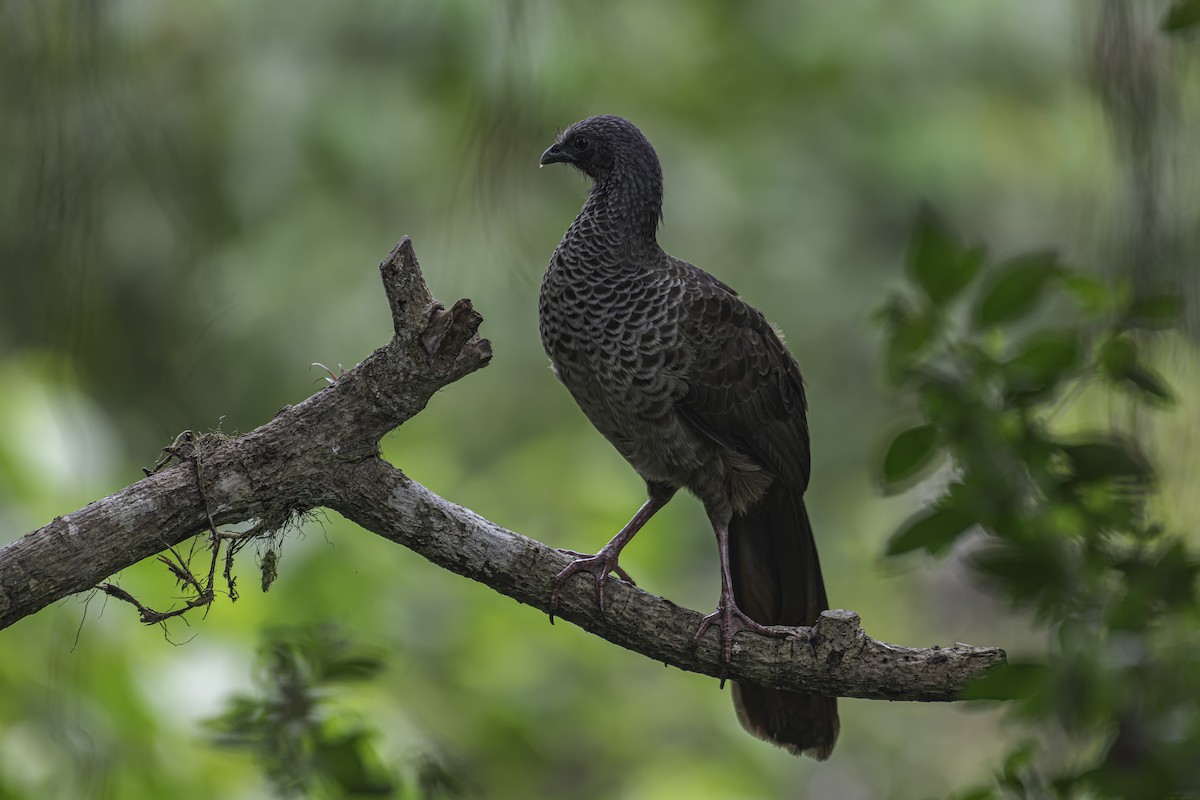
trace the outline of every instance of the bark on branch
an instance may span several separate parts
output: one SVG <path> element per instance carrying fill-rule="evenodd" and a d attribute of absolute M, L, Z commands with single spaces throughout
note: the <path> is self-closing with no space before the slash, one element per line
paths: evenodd
<path fill-rule="evenodd" d="M 387 433 L 421 411 L 437 390 L 488 364 L 491 344 L 476 334 L 482 318 L 465 299 L 446 309 L 431 298 L 409 240 L 406 236 L 380 267 L 394 322 L 393 340 L 330 385 L 300 404 L 282 409 L 273 420 L 236 439 L 210 434 L 191 440 L 184 461 L 54 521 L 0 550 L 0 629 L 70 594 L 91 590 L 108 576 L 218 525 L 254 520 L 263 529 L 277 529 L 298 514 L 319 507 L 330 507 L 372 532 L 410 548 L 437 565 L 483 583 L 521 602 L 546 612 L 552 578 L 571 560 L 562 552 L 502 528 L 428 491 L 382 459 L 378 442 Z M 825 695 L 895 700 L 944 701 L 955 699 L 966 685 L 1006 658 L 1000 649 L 965 647 L 915 649 L 884 644 L 865 635 L 854 611 L 830 611 L 812 628 L 799 628 L 785 640 L 742 634 L 736 639 L 729 677 L 744 682 Z M 590 578 L 571 579 L 562 593 L 558 616 L 616 644 L 681 669 L 717 676 L 719 648 L 715 628 L 693 653 L 690 642 L 701 615 L 612 578 L 604 617 L 599 614 Z"/>

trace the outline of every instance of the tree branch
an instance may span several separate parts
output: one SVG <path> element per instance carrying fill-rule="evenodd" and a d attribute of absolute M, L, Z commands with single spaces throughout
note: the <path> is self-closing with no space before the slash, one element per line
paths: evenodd
<path fill-rule="evenodd" d="M 379 267 L 395 325 L 392 341 L 302 404 L 283 408 L 272 421 L 234 440 L 216 433 L 189 439 L 179 463 L 35 530 L 0 550 L 0 629 L 70 594 L 90 590 L 108 576 L 218 525 L 255 520 L 262 531 L 279 530 L 298 515 L 318 507 L 330 507 L 368 530 L 407 547 L 440 566 L 480 582 L 527 605 L 546 611 L 552 578 L 571 560 L 564 553 L 502 528 L 430 492 L 381 459 L 378 442 L 387 433 L 421 411 L 437 390 L 488 364 L 491 344 L 476 334 L 482 319 L 466 299 L 445 310 L 429 293 L 407 236 Z M 879 643 L 864 634 L 853 611 L 828 611 L 813 628 L 799 628 L 784 640 L 744 634 L 735 641 L 730 679 L 826 695 L 896 700 L 954 700 L 968 683 L 1005 659 L 1002 649 L 965 647 L 913 649 Z M 715 676 L 719 674 L 717 633 L 711 632 L 694 652 L 690 642 L 701 615 L 612 578 L 605 616 L 599 614 L 592 581 L 585 577 L 569 581 L 562 594 L 558 616 L 623 647 L 676 667 Z"/>

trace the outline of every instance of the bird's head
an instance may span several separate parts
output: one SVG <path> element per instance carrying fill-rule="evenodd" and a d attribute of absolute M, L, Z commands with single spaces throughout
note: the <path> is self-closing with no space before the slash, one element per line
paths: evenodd
<path fill-rule="evenodd" d="M 633 123 L 619 116 L 601 115 L 588 118 L 569 126 L 541 156 L 540 165 L 555 163 L 568 163 L 598 181 L 605 179 L 618 169 L 632 169 L 661 175 L 657 156 L 649 141 Z"/>

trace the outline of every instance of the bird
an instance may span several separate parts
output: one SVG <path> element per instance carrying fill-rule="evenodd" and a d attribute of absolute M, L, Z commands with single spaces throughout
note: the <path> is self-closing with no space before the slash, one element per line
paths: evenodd
<path fill-rule="evenodd" d="M 811 466 L 805 390 L 799 368 L 776 329 L 731 287 L 696 266 L 666 253 L 656 240 L 663 206 L 663 174 L 655 148 L 633 123 L 619 116 L 597 115 L 572 124 L 541 154 L 540 165 L 569 164 L 592 180 L 588 197 L 552 254 L 538 293 L 539 332 L 553 371 L 591 423 L 645 481 L 648 499 L 612 540 L 593 556 L 565 550 L 576 558 L 553 579 L 549 609 L 552 622 L 565 581 L 577 574 L 592 574 L 601 613 L 605 607 L 605 584 L 611 574 L 633 583 L 618 561 L 622 548 L 682 487 L 701 500 L 716 539 L 720 563 L 720 592 L 716 611 L 704 617 L 692 641 L 695 648 L 712 625 L 719 629 L 722 686 L 736 634 L 748 631 L 774 637 L 786 636 L 790 626 L 811 626 L 829 605 L 804 497 Z M 835 699 L 733 682 L 732 695 L 739 720 L 746 730 L 791 752 L 823 760 L 830 756 L 840 729 Z"/>

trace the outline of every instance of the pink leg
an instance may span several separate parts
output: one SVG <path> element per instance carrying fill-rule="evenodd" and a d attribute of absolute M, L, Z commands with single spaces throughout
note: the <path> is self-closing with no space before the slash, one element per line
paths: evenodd
<path fill-rule="evenodd" d="M 705 632 L 714 622 L 718 622 L 721 638 L 721 684 L 724 684 L 726 671 L 731 660 L 733 638 L 737 633 L 748 630 L 766 636 L 782 638 L 788 635 L 788 629 L 763 625 L 750 618 L 737 606 L 733 592 L 729 552 L 729 534 L 727 524 L 714 524 L 719 552 L 721 580 L 721 592 L 716 611 L 704 617 L 692 640 L 693 649 L 697 647 Z"/>
<path fill-rule="evenodd" d="M 559 604 L 561 590 L 567 579 L 576 573 L 585 572 L 591 573 L 595 577 L 599 609 L 603 615 L 605 608 L 605 583 L 609 574 L 614 573 L 630 584 L 635 583 L 617 562 L 621 551 L 652 516 L 665 505 L 670 498 L 669 493 L 665 498 L 652 496 L 641 507 L 631 520 L 596 554 L 591 556 L 571 551 L 562 551 L 578 557 L 554 578 L 549 608 L 549 616 L 552 624 Z"/>

